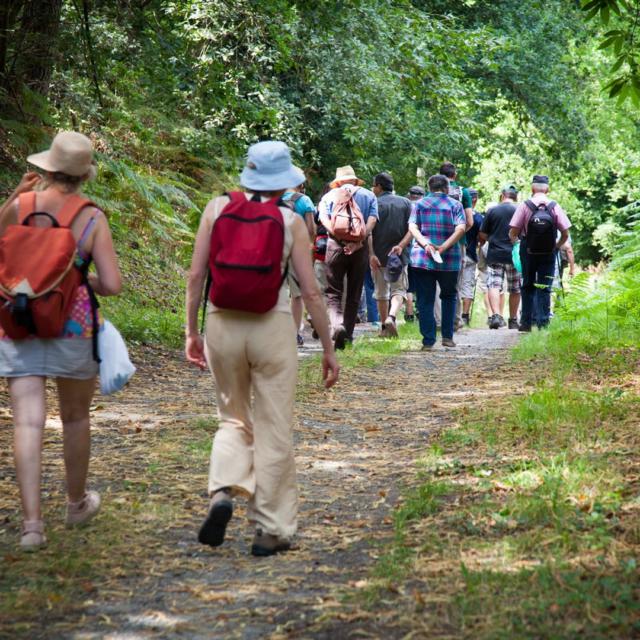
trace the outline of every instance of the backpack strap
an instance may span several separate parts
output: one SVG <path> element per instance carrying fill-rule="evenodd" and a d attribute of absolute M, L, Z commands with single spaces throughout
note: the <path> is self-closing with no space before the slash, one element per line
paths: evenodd
<path fill-rule="evenodd" d="M 526 200 L 524 203 L 531 212 L 534 213 L 537 211 L 537 207 L 533 202 L 532 200 Z"/>
<path fill-rule="evenodd" d="M 27 216 L 34 212 L 36 208 L 36 192 L 32 191 L 30 192 L 23 193 L 18 196 L 18 223 L 22 224 Z"/>
<path fill-rule="evenodd" d="M 87 206 L 96 206 L 92 201 L 77 194 L 72 194 L 67 199 L 58 213 L 56 217 L 58 222 L 61 227 L 70 227 L 77 215 Z"/>
<path fill-rule="evenodd" d="M 242 202 L 246 201 L 246 197 L 244 193 L 245 192 L 236 191 L 226 192 L 222 195 L 226 195 L 230 200 L 230 202 L 242 203 Z"/>

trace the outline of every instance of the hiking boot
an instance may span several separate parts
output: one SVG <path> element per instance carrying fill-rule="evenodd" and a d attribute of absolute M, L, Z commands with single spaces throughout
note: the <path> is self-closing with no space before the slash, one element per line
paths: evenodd
<path fill-rule="evenodd" d="M 432 351 L 434 346 L 433 344 L 427 345 L 423 344 L 421 348 L 421 351 Z"/>
<path fill-rule="evenodd" d="M 516 330 L 520 327 L 519 326 L 517 319 L 511 318 L 509 318 L 508 325 L 508 329 L 511 330 Z"/>
<path fill-rule="evenodd" d="M 456 343 L 452 339 L 448 338 L 443 338 L 442 341 L 442 345 L 443 347 L 452 348 L 456 347 Z"/>
<path fill-rule="evenodd" d="M 388 337 L 398 337 L 398 332 L 396 326 L 395 320 L 389 316 L 384 322 L 383 329 Z"/>
<path fill-rule="evenodd" d="M 415 321 L 415 317 L 416 316 L 412 315 L 405 314 L 404 318 L 406 323 L 412 323 Z"/>
<path fill-rule="evenodd" d="M 501 315 L 498 315 L 499 323 L 500 323 L 499 325 L 501 328 L 507 326 L 507 324 L 504 319 Z"/>
<path fill-rule="evenodd" d="M 67 502 L 66 519 L 65 523 L 67 527 L 78 526 L 89 522 L 100 510 L 101 500 L 99 494 L 94 491 L 88 491 L 80 502 Z"/>
<path fill-rule="evenodd" d="M 253 540 L 251 548 L 251 554 L 254 556 L 263 557 L 270 556 L 283 551 L 288 551 L 291 547 L 290 541 L 275 535 L 264 533 L 261 528 L 257 530 Z"/>
<path fill-rule="evenodd" d="M 518 331 L 523 332 L 531 332 L 532 330 L 531 325 L 527 324 L 520 324 L 518 328 Z"/>
<path fill-rule="evenodd" d="M 209 512 L 198 533 L 198 542 L 214 547 L 220 546 L 223 543 L 227 525 L 232 516 L 233 510 L 233 503 L 231 499 L 230 489 L 224 488 L 215 492 L 211 500 Z"/>
<path fill-rule="evenodd" d="M 334 333 L 333 339 L 334 341 L 334 350 L 344 350 L 345 348 L 347 338 L 347 334 L 346 330 L 343 326 L 339 326 Z"/>
<path fill-rule="evenodd" d="M 495 330 L 499 329 L 501 325 L 500 322 L 500 318 L 499 314 L 495 314 L 491 316 L 489 324 L 489 328 L 493 330 Z"/>
<path fill-rule="evenodd" d="M 468 327 L 470 324 L 470 318 L 469 314 L 462 314 L 462 319 L 463 325 Z"/>
<path fill-rule="evenodd" d="M 303 347 L 304 345 L 304 341 L 303 337 L 299 332 L 296 337 L 297 345 L 299 347 Z"/>
<path fill-rule="evenodd" d="M 319 335 L 315 328 L 312 331 L 312 337 L 314 340 L 318 340 L 319 339 Z"/>
<path fill-rule="evenodd" d="M 47 540 L 44 534 L 44 525 L 42 520 L 37 520 L 33 521 L 23 521 L 22 533 L 20 543 L 20 548 L 24 551 L 34 551 L 46 545 Z"/>

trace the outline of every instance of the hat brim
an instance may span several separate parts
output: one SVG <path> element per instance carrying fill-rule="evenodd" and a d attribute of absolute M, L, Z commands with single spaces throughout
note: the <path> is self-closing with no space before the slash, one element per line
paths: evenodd
<path fill-rule="evenodd" d="M 62 168 L 57 167 L 51 163 L 51 154 L 50 150 L 45 150 L 45 151 L 34 154 L 27 157 L 27 162 L 35 166 L 48 172 L 57 172 L 68 173 L 68 175 L 75 175 Z M 86 171 L 76 177 L 87 176 L 86 180 L 94 180 L 97 174 L 97 167 L 93 162 L 87 171 Z"/>
<path fill-rule="evenodd" d="M 288 170 L 279 173 L 269 174 L 261 173 L 255 169 L 245 167 L 240 176 L 240 184 L 247 189 L 254 191 L 277 191 L 298 186 L 306 181 L 306 177 L 303 171 L 299 167 L 291 166 Z"/>
<path fill-rule="evenodd" d="M 342 176 L 338 179 L 336 179 L 330 183 L 330 187 L 333 188 L 340 186 L 340 184 L 353 180 L 357 180 L 358 186 L 363 186 L 366 182 L 354 175 L 345 175 L 347 176 Z"/>

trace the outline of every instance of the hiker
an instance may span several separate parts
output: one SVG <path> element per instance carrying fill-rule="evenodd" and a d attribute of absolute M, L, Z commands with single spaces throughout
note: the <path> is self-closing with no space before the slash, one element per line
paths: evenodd
<path fill-rule="evenodd" d="M 257 527 L 250 552 L 259 557 L 289 550 L 296 526 L 298 504 L 293 447 L 293 414 L 298 358 L 284 274 L 289 259 L 298 274 L 302 297 L 323 346 L 322 369 L 326 388 L 333 386 L 340 370 L 331 343 L 326 311 L 316 282 L 310 256 L 308 231 L 302 219 L 280 200 L 286 189 L 305 180 L 302 171 L 292 164 L 289 149 L 283 142 L 267 141 L 251 145 L 240 181 L 247 193 L 237 192 L 214 198 L 206 207 L 199 226 L 187 286 L 186 358 L 203 370 L 208 365 L 215 379 L 219 424 L 213 441 L 208 486 L 210 501 L 209 512 L 198 534 L 199 542 L 212 546 L 221 546 L 233 509 L 232 497 L 239 493 L 248 495 L 248 519 Z M 212 282 L 207 301 L 205 339 L 198 332 L 198 308 L 209 269 Z"/>
<path fill-rule="evenodd" d="M 465 232 L 466 226 L 465 215 L 461 202 L 447 196 L 450 182 L 446 176 L 438 174 L 431 177 L 428 182 L 429 194 L 415 204 L 409 223 L 409 228 L 415 240 L 411 253 L 411 265 L 416 283 L 420 330 L 423 340 L 423 350 L 431 350 L 436 341 L 436 324 L 434 314 L 434 306 L 436 291 L 436 284 L 440 284 L 440 295 L 442 306 L 442 345 L 446 347 L 455 347 L 453 336 L 458 274 L 460 269 L 461 253 L 459 242 Z"/>
<path fill-rule="evenodd" d="M 425 189 L 418 185 L 413 185 L 409 190 L 406 197 L 413 203 L 418 201 L 425 196 Z"/>
<path fill-rule="evenodd" d="M 309 241 L 313 240 L 315 233 L 315 226 L 313 218 L 315 211 L 315 207 L 312 201 L 304 192 L 304 183 L 294 188 L 289 189 L 283 194 L 282 199 L 289 207 L 303 219 L 309 235 Z M 296 338 L 298 347 L 304 346 L 304 339 L 300 332 L 302 324 L 303 314 L 303 303 L 298 279 L 295 270 L 292 265 L 289 265 L 287 278 L 291 297 L 291 311 L 294 323 L 296 327 Z"/>
<path fill-rule="evenodd" d="M 411 269 L 408 269 L 408 286 L 404 319 L 406 322 L 411 323 L 415 321 L 415 303 L 414 299 L 415 289 L 415 285 L 413 279 L 413 273 Z M 409 190 L 406 197 L 409 199 L 413 208 L 414 203 L 421 199 L 425 196 L 425 189 L 418 185 L 414 185 Z"/>
<path fill-rule="evenodd" d="M 551 290 L 555 267 L 557 251 L 563 246 L 568 238 L 571 224 L 564 210 L 548 197 L 549 179 L 547 175 L 534 175 L 531 187 L 532 197 L 518 206 L 510 222 L 510 239 L 514 244 L 520 237 L 520 255 L 522 266 L 522 306 L 519 330 L 526 332 L 531 331 L 534 307 L 536 311 L 536 324 L 540 330 L 549 324 Z M 558 230 L 561 238 L 556 240 Z"/>
<path fill-rule="evenodd" d="M 369 254 L 366 238 L 372 231 L 378 219 L 377 199 L 371 191 L 362 187 L 364 181 L 357 177 L 352 167 L 347 165 L 337 169 L 335 178 L 331 185 L 332 189 L 322 199 L 319 204 L 319 213 L 320 221 L 329 233 L 325 263 L 328 287 L 326 292 L 335 349 L 344 349 L 347 342 L 353 341 L 353 333 L 369 260 Z M 343 295 L 346 293 L 343 306 Z"/>
<path fill-rule="evenodd" d="M 471 195 L 468 189 L 458 184 L 457 180 L 458 174 L 456 166 L 450 162 L 444 162 L 440 168 L 440 174 L 445 175 L 449 181 L 449 197 L 459 201 L 463 206 L 465 217 L 466 231 L 469 231 L 473 226 L 473 204 Z M 460 241 L 461 256 L 460 269 L 458 276 L 457 287 L 458 294 L 455 313 L 455 322 L 454 326 L 456 330 L 463 326 L 462 311 L 463 305 L 461 296 L 464 272 L 464 264 L 466 252 L 466 235 Z M 437 303 L 435 316 L 438 323 L 441 314 L 440 305 Z"/>
<path fill-rule="evenodd" d="M 487 285 L 491 314 L 489 320 L 489 328 L 498 329 L 506 324 L 502 315 L 501 297 L 505 277 L 509 296 L 509 312 L 508 329 L 519 329 L 517 317 L 521 295 L 521 278 L 519 273 L 513 265 L 512 254 L 513 245 L 509 236 L 510 232 L 510 224 L 516 210 L 518 191 L 514 184 L 507 184 L 501 189 L 500 203 L 488 211 L 480 231 L 480 239 L 482 243 L 488 242 L 487 257 Z"/>
<path fill-rule="evenodd" d="M 478 261 L 478 237 L 479 231 L 484 219 L 483 215 L 475 211 L 478 199 L 478 191 L 474 189 L 468 189 L 472 199 L 473 223 L 471 228 L 467 230 L 465 239 L 466 245 L 466 254 L 463 261 L 461 290 L 460 295 L 462 302 L 462 313 L 461 318 L 464 325 L 469 327 L 470 321 L 470 312 L 474 301 L 476 286 L 476 276 Z"/>
<path fill-rule="evenodd" d="M 24 518 L 20 546 L 27 551 L 47 544 L 41 510 L 41 452 L 46 413 L 46 378 L 56 378 L 62 427 L 67 499 L 65 523 L 68 527 L 85 524 L 99 512 L 100 494 L 86 488 L 90 451 L 90 407 L 96 384 L 98 365 L 96 348 L 99 317 L 93 293 L 103 296 L 117 295 L 121 289 L 121 279 L 108 222 L 103 212 L 81 194 L 82 184 L 95 177 L 92 143 L 83 134 L 62 131 L 54 139 L 49 150 L 29 156 L 26 161 L 44 171 L 44 179 L 32 172 L 26 175 L 3 208 L 0 229 L 1 253 L 8 261 L 0 265 L 0 285 L 5 294 L 9 286 L 6 281 L 24 269 L 23 278 L 31 277 L 30 283 L 45 282 L 55 274 L 55 261 L 75 259 L 74 265 L 60 281 L 60 288 L 68 293 L 62 297 L 67 301 L 58 312 L 38 305 L 46 305 L 47 298 L 33 298 L 28 303 L 28 316 L 20 318 L 17 311 L 18 297 L 14 301 L 13 311 L 3 302 L 0 318 L 0 376 L 8 378 L 15 431 L 14 456 Z M 95 263 L 96 273 L 87 273 L 91 261 Z M 62 255 L 60 240 L 64 238 L 67 253 Z M 45 247 L 46 253 L 38 251 L 38 247 Z"/>
<path fill-rule="evenodd" d="M 568 266 L 569 268 L 568 274 L 572 278 L 575 274 L 575 258 L 570 234 L 564 245 L 560 248 L 559 273 L 559 279 L 562 283 L 564 272 Z"/>
<path fill-rule="evenodd" d="M 368 239 L 371 270 L 375 285 L 375 297 L 382 326 L 380 334 L 383 337 L 398 337 L 396 318 L 407 296 L 408 280 L 407 272 L 410 254 L 409 248 L 412 238 L 408 225 L 412 207 L 411 202 L 406 198 L 393 194 L 394 186 L 393 176 L 384 172 L 376 175 L 373 181 L 373 192 L 378 200 L 378 221 Z"/>

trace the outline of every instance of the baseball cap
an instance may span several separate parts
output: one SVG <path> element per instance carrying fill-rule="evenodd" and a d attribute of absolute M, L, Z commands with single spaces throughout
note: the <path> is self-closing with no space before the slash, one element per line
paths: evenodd
<path fill-rule="evenodd" d="M 390 283 L 395 282 L 399 279 L 401 275 L 403 270 L 403 266 L 401 258 L 395 254 L 391 254 L 387 260 L 387 264 L 385 268 L 384 275 L 385 281 Z"/>

